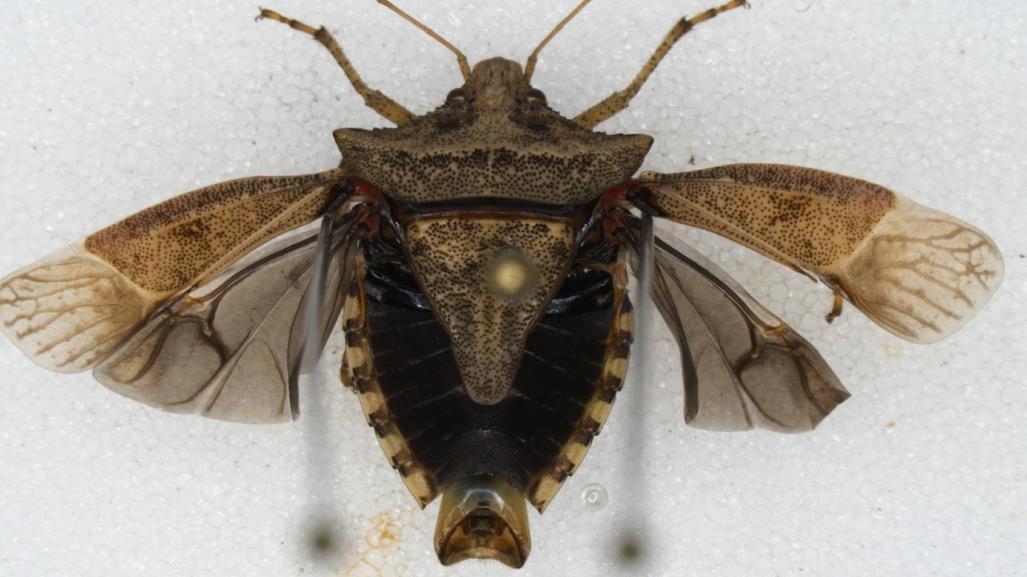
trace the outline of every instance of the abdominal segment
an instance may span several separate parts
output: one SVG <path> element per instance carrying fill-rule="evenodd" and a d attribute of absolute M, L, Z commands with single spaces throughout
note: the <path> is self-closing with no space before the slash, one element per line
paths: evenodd
<path fill-rule="evenodd" d="M 509 392 L 497 403 L 483 404 L 472 399 L 463 384 L 452 341 L 417 284 L 409 265 L 401 258 L 389 259 L 375 252 L 361 266 L 345 308 L 346 351 L 343 366 L 343 380 L 355 389 L 386 453 L 422 507 L 451 485 L 473 476 L 496 476 L 524 495 L 540 511 L 547 505 L 568 475 L 580 464 L 592 439 L 605 421 L 626 369 L 631 321 L 622 256 L 608 255 L 609 262 L 597 268 L 576 263 L 526 338 Z"/>

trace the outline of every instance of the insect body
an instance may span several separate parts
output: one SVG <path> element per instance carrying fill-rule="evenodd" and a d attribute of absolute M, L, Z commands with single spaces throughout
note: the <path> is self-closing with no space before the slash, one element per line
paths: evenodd
<path fill-rule="evenodd" d="M 391 129 L 335 131 L 343 162 L 336 168 L 314 175 L 252 178 L 212 185 L 162 203 L 87 237 L 82 243 L 0 280 L 0 317 L 5 332 L 28 356 L 48 369 L 71 372 L 92 369 L 98 381 L 122 394 L 162 409 L 242 422 L 284 422 L 297 416 L 298 376 L 307 354 L 320 349 L 339 316 L 346 338 L 341 379 L 356 393 L 385 453 L 421 506 L 442 497 L 435 544 L 442 563 L 485 557 L 520 567 L 530 551 L 526 503 L 544 511 L 603 425 L 626 374 L 633 322 L 627 290 L 629 270 L 652 270 L 653 299 L 681 347 L 687 424 L 729 430 L 759 427 L 791 432 L 811 429 L 849 395 L 811 345 L 693 250 L 642 233 L 650 215 L 711 230 L 824 282 L 886 329 L 910 341 L 937 341 L 960 327 L 986 302 L 1002 278 L 1002 261 L 991 239 L 973 227 L 860 180 L 804 168 L 773 165 L 735 165 L 667 175 L 637 172 L 652 141 L 646 135 L 608 135 L 592 129 L 625 107 L 676 40 L 703 21 L 745 3 L 737 0 L 676 24 L 633 83 L 571 120 L 556 113 L 530 81 L 539 46 L 525 66 L 497 57 L 471 67 L 457 51 L 465 81 L 437 110 L 418 117 L 364 83 L 329 33 L 265 9 L 260 16 L 288 24 L 326 46 L 370 107 L 398 125 Z"/>

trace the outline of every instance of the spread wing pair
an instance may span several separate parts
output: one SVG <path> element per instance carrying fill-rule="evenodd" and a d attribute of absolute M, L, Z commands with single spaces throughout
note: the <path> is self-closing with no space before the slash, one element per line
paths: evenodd
<path fill-rule="evenodd" d="M 319 351 L 336 319 L 353 272 L 357 236 L 352 217 L 330 201 L 344 174 L 337 170 L 297 177 L 257 177 L 222 183 L 182 195 L 143 211 L 86 238 L 84 242 L 20 270 L 0 281 L 0 320 L 3 332 L 37 363 L 56 372 L 75 372 L 92 369 L 96 379 L 118 393 L 162 409 L 242 422 L 275 422 L 292 420 L 297 410 L 297 380 L 305 342 L 320 335 Z M 327 254 L 321 292 L 307 294 L 319 249 Z M 320 297 L 320 334 L 305 327 L 307 300 Z M 325 235 L 303 226 L 323 216 L 329 234 Z"/>
<path fill-rule="evenodd" d="M 887 189 L 864 181 L 816 170 L 789 166 L 748 164 L 727 166 L 673 175 L 642 174 L 643 202 L 662 217 L 715 232 L 828 284 L 884 328 L 905 339 L 925 343 L 942 339 L 966 323 L 988 300 L 1002 280 L 1003 262 L 997 247 L 983 232 L 954 218 L 899 197 Z M 724 272 L 689 247 L 655 239 L 653 299 L 680 346 L 685 388 L 685 421 L 696 427 L 720 430 L 738 430 L 758 427 L 781 431 L 799 431 L 811 429 L 849 396 L 827 364 L 806 340 L 755 301 Z M 636 220 L 629 226 L 628 243 L 636 261 L 640 252 Z"/>
<path fill-rule="evenodd" d="M 304 341 L 320 336 L 319 348 L 336 319 L 351 276 L 360 234 L 349 213 L 332 203 L 333 192 L 346 178 L 340 170 L 302 176 L 242 179 L 204 188 L 156 205 L 86 238 L 84 242 L 0 280 L 0 329 L 32 359 L 51 371 L 72 372 L 93 369 L 97 379 L 117 392 L 162 409 L 246 422 L 278 422 L 295 417 L 296 384 Z M 649 208 L 674 221 L 711 230 L 828 284 L 887 330 L 914 342 L 933 342 L 955 331 L 983 306 L 1002 279 L 1002 260 L 993 242 L 976 228 L 896 196 L 887 189 L 859 180 L 810 169 L 772 165 L 735 165 L 672 175 L 642 174 L 641 181 Z M 792 432 L 812 428 L 848 395 L 818 353 L 786 324 L 758 304 L 718 268 L 691 249 L 656 240 L 653 285 L 654 300 L 681 346 L 686 392 L 686 420 L 694 426 L 728 430 L 758 427 Z M 317 316 L 325 325 L 308 332 L 303 313 L 318 249 L 327 256 Z M 304 225 L 323 217 L 328 226 L 321 238 Z M 638 253 L 637 238 L 629 226 L 628 247 Z"/>

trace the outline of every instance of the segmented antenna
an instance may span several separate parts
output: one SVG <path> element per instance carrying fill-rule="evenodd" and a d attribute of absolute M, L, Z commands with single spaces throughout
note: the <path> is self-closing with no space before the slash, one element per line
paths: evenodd
<path fill-rule="evenodd" d="M 525 80 L 530 83 L 537 61 L 538 55 L 541 51 L 566 25 L 571 20 L 592 0 L 582 0 L 565 18 L 558 23 L 530 54 L 525 64 L 524 73 Z"/>
<path fill-rule="evenodd" d="M 396 6 L 388 0 L 376 0 L 382 5 L 391 10 L 415 26 L 446 47 L 456 55 L 461 72 L 465 80 L 469 79 L 471 71 L 468 61 L 465 55 L 452 44 L 430 28 Z"/>

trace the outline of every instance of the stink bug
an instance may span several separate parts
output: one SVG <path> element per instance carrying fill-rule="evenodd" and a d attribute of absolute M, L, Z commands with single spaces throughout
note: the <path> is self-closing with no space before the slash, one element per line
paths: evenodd
<path fill-rule="evenodd" d="M 238 180 L 208 187 L 154 207 L 90 236 L 73 250 L 18 271 L 3 281 L 3 327 L 25 353 L 48 368 L 65 371 L 91 369 L 108 388 L 160 408 L 246 422 L 289 420 L 296 414 L 298 371 L 311 334 L 320 345 L 339 316 L 346 334 L 343 380 L 355 391 L 391 462 L 421 505 L 443 496 L 435 544 L 443 563 L 484 556 L 519 567 L 529 551 L 525 501 L 542 511 L 577 465 L 603 423 L 625 375 L 632 324 L 627 293 L 628 261 L 646 265 L 643 223 L 631 209 L 715 231 L 828 284 L 889 330 L 909 340 L 934 340 L 958 328 L 986 301 L 1001 279 L 1001 259 L 989 239 L 971 226 L 896 197 L 879 186 L 810 169 L 765 165 L 736 165 L 672 175 L 636 174 L 652 140 L 646 136 L 598 134 L 591 129 L 626 105 L 671 46 L 694 25 L 744 3 L 734 2 L 679 23 L 633 85 L 569 121 L 556 114 L 530 82 L 534 58 L 525 66 L 499 58 L 461 66 L 466 82 L 436 111 L 419 117 L 360 82 L 328 33 L 268 10 L 261 16 L 283 22 L 327 45 L 371 107 L 399 126 L 390 130 L 339 129 L 335 137 L 344 157 L 340 167 L 313 175 Z M 654 293 L 657 306 L 678 340 L 685 369 L 686 421 L 695 426 L 726 429 L 761 427 L 788 431 L 810 429 L 847 396 L 833 373 L 807 343 L 696 253 L 663 240 L 653 240 Z M 308 290 L 318 251 L 328 253 L 321 291 Z M 317 302 L 318 317 L 304 316 L 304 303 Z M 303 227 L 321 221 L 325 235 Z"/>

